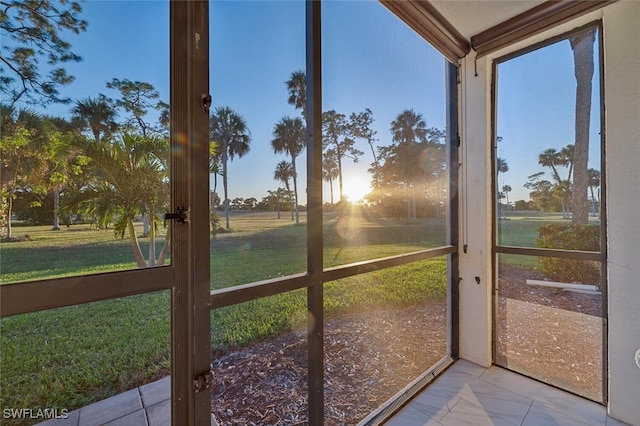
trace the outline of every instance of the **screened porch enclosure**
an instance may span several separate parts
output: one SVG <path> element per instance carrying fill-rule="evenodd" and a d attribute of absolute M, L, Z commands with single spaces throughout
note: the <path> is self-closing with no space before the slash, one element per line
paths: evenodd
<path fill-rule="evenodd" d="M 512 405 L 530 404 L 520 421 L 540 419 L 561 406 L 534 393 L 520 395 L 509 383 L 521 376 L 546 384 L 584 400 L 597 419 L 640 423 L 635 396 L 638 330 L 633 307 L 640 296 L 633 283 L 636 205 L 630 203 L 638 152 L 633 140 L 640 88 L 630 82 L 640 63 L 626 51 L 638 47 L 640 7 L 632 1 L 570 2 L 394 2 L 235 2 L 213 1 L 66 4 L 70 15 L 47 15 L 45 19 L 83 18 L 53 25 L 70 43 L 65 68 L 76 79 L 56 87 L 58 99 L 42 92 L 16 90 L 20 75 L 3 79 L 0 275 L 0 390 L 3 424 L 33 424 L 56 417 L 70 424 L 118 421 L 145 424 L 393 424 L 410 419 L 445 424 L 473 412 L 474 419 L 505 419 Z M 8 36 L 18 23 L 26 28 L 34 22 L 12 11 L 1 27 L 8 52 L 26 41 Z M 113 19 L 124 22 L 117 37 L 109 35 Z M 105 45 L 100 62 L 95 56 L 95 44 Z M 35 79 L 51 70 L 40 64 Z M 493 396 L 484 395 L 485 387 L 497 387 Z M 519 394 L 497 402 L 502 392 Z M 447 403 L 441 397 L 459 386 Z M 426 406 L 439 410 L 424 417 Z"/>

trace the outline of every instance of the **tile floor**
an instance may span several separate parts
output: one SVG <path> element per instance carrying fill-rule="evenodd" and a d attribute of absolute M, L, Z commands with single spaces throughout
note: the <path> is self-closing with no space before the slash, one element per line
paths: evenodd
<path fill-rule="evenodd" d="M 171 426 L 170 415 L 171 411 L 170 396 L 170 377 L 166 377 L 160 380 L 153 382 L 71 412 L 67 419 L 52 419 L 39 424 L 39 426 L 99 426 L 103 425 L 116 426 Z"/>
<path fill-rule="evenodd" d="M 621 426 L 625 424 L 608 417 L 603 406 L 495 366 L 487 369 L 460 359 L 440 377 L 384 425 L 391 426 L 456 426 L 460 425 L 533 426 L 556 425 L 579 426 L 583 425 L 602 426 Z M 69 413 L 69 418 L 46 421 L 39 426 L 170 426 L 170 378 L 168 377 Z"/>
<path fill-rule="evenodd" d="M 608 417 L 604 406 L 600 405 L 496 366 L 486 369 L 466 361 L 459 360 L 385 424 L 385 426 L 459 426 L 463 425 L 482 426 L 486 425 L 507 426 L 536 426 L 555 425 L 578 426 L 586 425 L 601 426 L 620 426 L 625 424 Z"/>

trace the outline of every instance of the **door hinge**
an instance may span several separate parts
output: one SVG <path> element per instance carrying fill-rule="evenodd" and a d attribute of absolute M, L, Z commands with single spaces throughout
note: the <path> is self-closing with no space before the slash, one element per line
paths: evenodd
<path fill-rule="evenodd" d="M 180 223 L 188 223 L 189 221 L 189 209 L 185 209 L 184 207 L 180 206 L 176 207 L 177 211 L 176 213 L 165 213 L 164 216 L 165 224 L 166 226 L 166 220 L 171 220 L 175 219 Z"/>
<path fill-rule="evenodd" d="M 193 387 L 196 394 L 200 392 L 205 389 L 209 389 L 213 381 L 213 371 L 208 371 L 196 376 L 193 380 Z"/>

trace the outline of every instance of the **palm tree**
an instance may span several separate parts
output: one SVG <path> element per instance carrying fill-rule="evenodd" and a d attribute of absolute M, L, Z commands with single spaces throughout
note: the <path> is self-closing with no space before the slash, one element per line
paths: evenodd
<path fill-rule="evenodd" d="M 588 160 L 592 89 L 592 81 L 594 73 L 594 49 L 596 28 L 591 28 L 583 32 L 574 35 L 569 38 L 574 58 L 574 70 L 577 84 L 576 88 L 575 119 L 575 145 L 573 158 L 574 170 L 572 201 L 571 200 L 573 214 L 572 219 L 572 224 L 588 224 L 587 188 L 588 184 Z"/>
<path fill-rule="evenodd" d="M 569 144 L 562 148 L 559 153 L 558 164 L 569 168 L 567 176 L 567 180 L 571 182 L 574 164 L 574 144 Z"/>
<path fill-rule="evenodd" d="M 399 114 L 391 123 L 391 127 L 392 139 L 395 144 L 395 149 L 399 167 L 396 171 L 399 173 L 400 179 L 406 185 L 410 195 L 407 200 L 408 206 L 408 218 L 416 219 L 417 214 L 416 195 L 415 187 L 421 183 L 420 178 L 424 176 L 419 163 L 420 154 L 422 150 L 422 146 L 427 143 L 427 136 L 428 130 L 426 126 L 426 122 L 421 114 L 416 112 L 412 109 L 408 109 Z"/>
<path fill-rule="evenodd" d="M 512 187 L 509 185 L 506 184 L 502 186 L 502 192 L 504 193 L 506 200 L 507 210 L 509 205 L 508 193 L 512 191 Z"/>
<path fill-rule="evenodd" d="M 289 198 L 291 199 L 291 192 L 290 188 L 289 181 L 293 176 L 293 168 L 291 164 L 286 161 L 282 161 L 277 164 L 274 174 L 274 179 L 279 180 L 285 185 L 286 191 Z M 292 221 L 294 220 L 293 213 L 293 207 L 292 210 Z"/>
<path fill-rule="evenodd" d="M 306 76 L 305 72 L 301 70 L 298 70 L 291 73 L 290 79 L 286 82 L 289 95 L 288 99 L 288 103 L 292 105 L 297 109 L 300 109 L 303 117 L 306 117 Z"/>
<path fill-rule="evenodd" d="M 302 151 L 305 147 L 305 128 L 300 118 L 283 117 L 276 125 L 272 133 L 273 137 L 271 143 L 275 153 L 286 153 L 291 156 L 291 170 L 294 189 L 295 204 L 296 224 L 299 224 L 299 217 L 298 196 L 297 181 L 296 158 Z"/>
<path fill-rule="evenodd" d="M 227 169 L 227 164 L 230 159 L 231 161 L 237 156 L 241 158 L 249 152 L 251 139 L 250 132 L 243 117 L 232 109 L 226 106 L 224 107 L 217 107 L 214 111 L 210 119 L 210 139 L 218 144 L 220 157 L 222 165 L 222 171 L 224 194 L 224 203 L 226 223 L 226 229 L 230 229 L 229 220 L 228 176 Z"/>
<path fill-rule="evenodd" d="M 402 111 L 391 123 L 392 140 L 398 144 L 420 143 L 426 141 L 427 133 L 426 123 L 421 113 L 417 113 L 412 109 Z"/>
<path fill-rule="evenodd" d="M 329 182 L 330 190 L 330 198 L 331 204 L 334 204 L 333 185 L 333 181 L 338 178 L 339 174 L 337 156 L 333 149 L 328 149 L 323 155 L 323 166 L 322 175 L 324 180 Z"/>
<path fill-rule="evenodd" d="M 499 174 L 508 172 L 509 168 L 508 164 L 504 158 L 498 157 L 496 160 L 496 181 L 499 181 Z M 502 218 L 502 204 L 500 201 L 501 197 L 501 193 L 502 192 L 498 191 L 498 219 L 501 220 Z"/>
<path fill-rule="evenodd" d="M 572 145 L 568 145 L 560 151 L 550 148 L 546 149 L 539 155 L 538 162 L 544 167 L 548 167 L 552 169 L 553 176 L 556 181 L 553 193 L 559 198 L 561 202 L 563 218 L 569 218 L 569 213 L 568 208 L 571 191 L 570 178 L 566 179 L 562 179 L 557 168 L 559 166 L 565 167 L 570 165 L 569 173 L 569 177 L 572 169 L 572 163 L 571 156 L 573 149 Z"/>
<path fill-rule="evenodd" d="M 123 238 L 125 234 L 129 235 L 134 256 L 138 267 L 154 266 L 156 262 L 155 255 L 155 235 L 160 223 L 158 214 L 168 202 L 167 170 L 168 140 L 155 137 L 144 138 L 140 135 L 125 132 L 117 139 L 110 143 L 103 142 L 91 148 L 91 154 L 94 171 L 99 183 L 86 187 L 71 206 L 77 208 L 83 207 L 103 224 L 107 224 L 113 220 L 116 236 Z M 149 261 L 145 260 L 140 247 L 134 227 L 133 220 L 145 210 L 152 221 L 149 234 Z M 161 264 L 168 246 L 168 237 L 157 263 Z"/>
<path fill-rule="evenodd" d="M 505 173 L 509 171 L 509 167 L 507 161 L 502 158 L 498 157 L 496 163 L 496 169 L 498 174 L 501 173 Z"/>
<path fill-rule="evenodd" d="M 117 129 L 117 123 L 115 122 L 116 112 L 111 100 L 102 95 L 96 98 L 87 98 L 83 100 L 78 100 L 71 111 L 73 119 L 81 129 L 88 129 L 92 134 L 95 142 L 100 142 L 103 138 L 107 137 Z"/>
<path fill-rule="evenodd" d="M 561 160 L 560 154 L 556 150 L 552 148 L 548 148 L 541 153 L 538 158 L 538 163 L 544 167 L 550 167 L 557 182 L 562 181 L 556 168 L 556 166 Z"/>

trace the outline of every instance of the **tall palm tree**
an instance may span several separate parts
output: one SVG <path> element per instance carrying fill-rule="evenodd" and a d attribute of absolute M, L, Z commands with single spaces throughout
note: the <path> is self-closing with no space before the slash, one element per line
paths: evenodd
<path fill-rule="evenodd" d="M 507 161 L 502 158 L 498 157 L 496 163 L 496 169 L 498 174 L 501 173 L 505 173 L 509 171 L 509 167 Z"/>
<path fill-rule="evenodd" d="M 391 123 L 392 140 L 398 144 L 421 143 L 426 141 L 427 137 L 427 130 L 426 123 L 421 113 L 417 113 L 412 109 L 408 109 L 399 114 Z"/>
<path fill-rule="evenodd" d="M 544 167 L 548 167 L 552 169 L 553 176 L 556 181 L 553 192 L 561 202 L 563 218 L 569 218 L 569 212 L 568 208 L 571 195 L 571 190 L 570 179 L 562 179 L 558 171 L 558 166 L 566 167 L 572 163 L 570 157 L 572 149 L 571 150 L 571 144 L 559 151 L 549 148 L 543 151 L 538 158 L 538 163 Z M 571 174 L 571 167 L 569 172 Z"/>
<path fill-rule="evenodd" d="M 222 171 L 224 194 L 224 203 L 226 223 L 226 229 L 230 229 L 229 220 L 228 176 L 227 169 L 228 161 L 233 159 L 237 156 L 241 158 L 249 152 L 251 139 L 250 132 L 243 117 L 228 106 L 224 107 L 217 107 L 214 111 L 210 119 L 210 139 L 218 144 L 220 157 L 222 165 Z"/>
<path fill-rule="evenodd" d="M 291 73 L 289 80 L 286 83 L 289 96 L 288 99 L 288 103 L 292 105 L 297 109 L 300 109 L 303 117 L 306 117 L 306 76 L 305 72 L 301 70 L 298 70 Z"/>
<path fill-rule="evenodd" d="M 573 144 L 569 144 L 562 148 L 559 153 L 559 160 L 558 164 L 569 168 L 567 176 L 567 180 L 571 182 L 574 164 L 574 154 L 575 150 Z"/>
<path fill-rule="evenodd" d="M 100 142 L 103 138 L 107 137 L 116 130 L 118 126 L 115 121 L 116 117 L 116 110 L 110 99 L 100 94 L 97 98 L 87 98 L 77 101 L 71 111 L 73 119 L 80 128 L 88 129 L 92 134 L 95 142 Z"/>
<path fill-rule="evenodd" d="M 508 172 L 509 168 L 508 164 L 504 158 L 498 157 L 496 160 L 496 181 L 499 181 L 499 174 Z M 502 204 L 498 199 L 498 219 L 501 220 L 502 218 Z M 498 190 L 498 198 L 500 199 L 502 194 Z"/>
<path fill-rule="evenodd" d="M 330 190 L 330 198 L 331 204 L 334 204 L 333 181 L 338 178 L 339 174 L 338 164 L 337 159 L 337 155 L 333 149 L 329 149 L 323 153 L 323 160 L 322 167 L 323 165 L 322 175 L 324 180 L 329 182 Z"/>
<path fill-rule="evenodd" d="M 281 181 L 285 186 L 288 198 L 291 199 L 291 192 L 290 188 L 289 181 L 293 176 L 293 168 L 291 164 L 283 160 L 277 164 L 274 174 L 274 179 Z M 294 220 L 293 213 L 293 207 L 292 210 L 292 221 Z"/>
<path fill-rule="evenodd" d="M 512 187 L 509 185 L 506 184 L 502 186 L 502 192 L 505 194 L 507 209 L 509 205 L 508 193 L 512 191 Z"/>
<path fill-rule="evenodd" d="M 588 184 L 588 167 L 589 133 L 591 112 L 592 82 L 594 71 L 594 49 L 596 28 L 591 28 L 583 32 L 573 35 L 569 39 L 574 59 L 574 69 L 576 80 L 575 127 L 575 145 L 573 158 L 574 170 L 573 188 L 571 201 L 573 214 L 572 219 L 572 224 L 588 224 L 587 188 Z"/>
<path fill-rule="evenodd" d="M 215 213 L 216 198 L 218 198 L 216 193 L 217 189 L 217 178 L 220 173 L 221 175 L 220 164 L 219 147 L 216 141 L 210 141 L 209 146 L 209 175 L 213 174 L 214 182 L 213 189 L 209 193 L 210 220 L 212 226 L 212 230 L 216 231 L 216 224 L 219 219 Z"/>
<path fill-rule="evenodd" d="M 539 164 L 545 167 L 551 167 L 554 177 L 558 183 L 562 181 L 557 169 L 555 166 L 562 165 L 563 161 L 562 155 L 554 148 L 548 148 L 539 155 L 538 160 Z"/>
<path fill-rule="evenodd" d="M 273 137 L 271 143 L 275 153 L 287 153 L 291 158 L 291 170 L 294 189 L 295 207 L 295 212 L 296 224 L 299 224 L 299 216 L 298 195 L 297 180 L 296 159 L 305 147 L 305 126 L 300 118 L 283 117 L 276 125 L 272 133 Z"/>
<path fill-rule="evenodd" d="M 409 194 L 407 201 L 409 219 L 416 219 L 417 214 L 416 187 L 420 185 L 423 174 L 419 163 L 422 146 L 428 142 L 427 138 L 428 130 L 426 126 L 426 122 L 421 114 L 416 112 L 412 109 L 408 109 L 399 114 L 391 123 L 391 127 L 392 139 L 395 144 L 395 150 L 397 157 L 399 167 L 397 171 Z"/>

